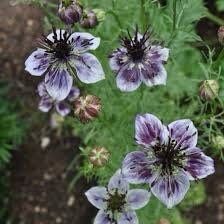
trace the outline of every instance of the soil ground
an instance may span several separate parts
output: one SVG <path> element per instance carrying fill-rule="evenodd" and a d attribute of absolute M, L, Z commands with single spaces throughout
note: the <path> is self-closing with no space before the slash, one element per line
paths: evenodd
<path fill-rule="evenodd" d="M 77 182 L 72 191 L 68 191 L 68 187 L 72 177 L 77 174 L 72 171 L 68 172 L 67 167 L 78 153 L 79 139 L 65 136 L 72 136 L 64 133 L 63 137 L 59 137 L 56 132 L 50 130 L 48 122 L 49 118 L 37 111 L 37 96 L 34 90 L 39 80 L 32 77 L 24 71 L 24 60 L 37 45 L 37 39 L 42 35 L 42 16 L 39 10 L 32 7 L 24 6 L 10 6 L 9 0 L 0 0 L 0 16 L 1 20 L 0 27 L 0 75 L 1 79 L 8 81 L 11 88 L 10 97 L 13 101 L 14 97 L 20 100 L 21 107 L 25 108 L 22 115 L 27 125 L 31 123 L 25 141 L 13 154 L 10 180 L 10 203 L 9 205 L 12 218 L 16 224 L 65 224 L 90 223 L 95 213 L 94 209 L 85 198 L 84 192 L 91 186 L 82 178 Z M 47 148 L 41 150 L 41 139 L 44 137 L 49 137 L 51 141 Z"/>
<path fill-rule="evenodd" d="M 23 115 L 28 124 L 32 120 L 34 120 L 24 143 L 14 152 L 13 156 L 10 179 L 10 190 L 11 194 L 10 203 L 10 211 L 17 224 L 78 224 L 80 223 L 89 224 L 96 211 L 93 208 L 87 201 L 83 195 L 84 191 L 88 189 L 89 185 L 85 180 L 81 178 L 70 193 L 68 187 L 71 177 L 76 174 L 67 171 L 68 164 L 72 161 L 78 151 L 79 140 L 66 134 L 61 139 L 56 133 L 49 130 L 48 119 L 36 111 L 37 99 L 34 89 L 39 81 L 24 72 L 24 60 L 36 46 L 36 40 L 42 34 L 42 29 L 41 25 L 42 21 L 41 13 L 36 9 L 26 6 L 10 6 L 9 0 L 1 0 L 0 3 L 0 75 L 1 79 L 8 80 L 12 87 L 11 98 L 15 97 L 19 98 L 23 107 L 26 108 Z M 217 161 L 216 173 L 205 181 L 208 196 L 206 202 L 202 205 L 195 208 L 186 214 L 188 218 L 192 219 L 194 224 L 224 224 L 224 182 L 223 163 Z M 205 20 L 199 27 L 200 34 L 206 36 L 210 26 L 213 31 L 212 37 L 217 28 L 209 22 Z M 50 137 L 51 141 L 47 148 L 41 150 L 41 137 Z M 44 120 L 47 125 L 42 126 Z"/>

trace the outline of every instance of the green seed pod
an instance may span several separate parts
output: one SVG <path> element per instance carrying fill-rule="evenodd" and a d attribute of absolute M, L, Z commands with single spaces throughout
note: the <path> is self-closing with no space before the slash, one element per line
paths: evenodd
<path fill-rule="evenodd" d="M 102 167 L 106 165 L 109 159 L 110 154 L 106 148 L 102 147 L 97 147 L 93 149 L 92 149 L 89 155 L 89 160 L 92 165 L 96 167 Z"/>
<path fill-rule="evenodd" d="M 214 145 L 216 149 L 220 150 L 224 150 L 224 136 L 218 135 L 219 136 L 214 136 L 212 139 L 213 145 Z"/>
<path fill-rule="evenodd" d="M 212 100 L 217 97 L 218 97 L 219 91 L 219 83 L 215 80 L 206 80 L 202 82 L 199 89 L 199 95 L 201 99 L 207 101 Z"/>

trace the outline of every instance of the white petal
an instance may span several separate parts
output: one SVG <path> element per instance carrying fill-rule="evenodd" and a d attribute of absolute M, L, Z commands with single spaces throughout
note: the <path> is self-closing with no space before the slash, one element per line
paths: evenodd
<path fill-rule="evenodd" d="M 89 189 L 85 194 L 90 203 L 95 206 L 95 207 L 99 209 L 103 209 L 106 208 L 107 202 L 106 203 L 107 195 L 107 189 L 104 187 L 93 187 Z"/>
<path fill-rule="evenodd" d="M 152 193 L 162 202 L 168 207 L 166 208 L 171 208 L 176 205 L 182 201 L 190 186 L 190 182 L 188 176 L 185 172 L 180 171 L 180 173 L 176 175 L 172 176 L 162 176 L 156 180 L 151 189 Z"/>
<path fill-rule="evenodd" d="M 135 125 L 135 138 L 138 144 L 143 146 L 148 147 L 155 144 L 158 140 L 161 143 L 165 143 L 169 140 L 168 139 L 169 134 L 167 129 L 157 117 L 151 114 L 146 114 L 142 115 L 138 115 L 136 116 Z"/>
<path fill-rule="evenodd" d="M 158 68 L 156 64 L 155 69 L 156 69 L 155 72 L 153 68 L 152 71 L 150 68 L 146 70 L 141 69 L 141 76 L 143 81 L 147 86 L 162 85 L 166 85 L 167 77 L 167 73 L 163 65 L 161 64 L 162 65 L 158 65 Z M 154 73 L 151 73 L 152 72 Z"/>
<path fill-rule="evenodd" d="M 100 39 L 99 37 L 95 37 L 89 33 L 81 32 L 76 32 L 72 34 L 69 40 L 72 41 L 73 45 L 76 51 L 77 50 L 81 53 L 85 52 L 89 50 L 94 50 L 98 48 L 100 44 Z"/>
<path fill-rule="evenodd" d="M 97 58 L 93 55 L 89 53 L 83 53 L 77 60 L 77 58 L 70 62 L 73 67 L 75 67 L 77 74 L 78 78 L 84 83 L 88 84 L 93 83 L 95 83 L 104 79 L 105 79 L 105 75 L 102 67 L 100 63 Z"/>
<path fill-rule="evenodd" d="M 73 79 L 70 75 L 66 69 L 52 68 L 49 70 L 45 77 L 45 82 L 46 88 L 50 96 L 54 99 L 58 101 L 61 101 L 65 99 L 69 94 L 72 87 Z"/>
<path fill-rule="evenodd" d="M 198 133 L 196 128 L 191 120 L 187 119 L 181 119 L 183 120 L 179 120 L 175 121 L 168 125 L 168 127 L 170 134 L 171 138 L 177 141 L 179 147 L 180 146 L 190 148 L 196 146 L 198 137 Z"/>
<path fill-rule="evenodd" d="M 123 212 L 118 220 L 118 222 L 116 223 L 121 224 L 138 224 L 139 222 L 138 223 L 138 218 L 136 212 L 134 211 L 126 211 L 128 212 Z"/>
<path fill-rule="evenodd" d="M 147 190 L 139 189 L 131 189 L 133 190 L 129 190 L 127 196 L 127 202 L 130 207 L 132 210 L 136 210 L 142 208 L 147 205 L 147 202 L 148 204 L 150 198 L 150 194 Z"/>
<path fill-rule="evenodd" d="M 129 186 L 128 182 L 124 179 L 122 173 L 121 175 L 121 170 L 119 169 L 111 178 L 108 185 L 108 190 L 111 192 L 113 192 L 117 190 L 121 193 L 126 194 L 129 188 Z"/>
<path fill-rule="evenodd" d="M 31 75 L 36 76 L 40 76 L 44 74 L 49 66 L 49 59 L 48 55 L 45 50 L 41 49 L 38 49 L 32 53 L 27 59 L 25 62 L 25 70 L 31 74 Z"/>
<path fill-rule="evenodd" d="M 141 85 L 141 81 L 140 70 L 138 67 L 133 65 L 133 66 L 129 64 L 122 66 L 122 67 L 119 72 L 116 79 L 117 86 L 121 91 L 128 92 L 135 91 Z"/>
<path fill-rule="evenodd" d="M 114 224 L 114 222 L 113 222 L 108 214 L 102 210 L 100 210 L 97 214 L 96 218 L 95 216 L 94 224 Z"/>

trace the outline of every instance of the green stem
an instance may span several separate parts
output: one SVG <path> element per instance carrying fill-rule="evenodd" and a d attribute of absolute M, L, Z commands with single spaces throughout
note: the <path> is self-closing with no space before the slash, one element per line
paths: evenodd
<path fill-rule="evenodd" d="M 206 17 L 217 24 L 221 26 L 224 25 L 224 20 L 214 15 L 208 11 L 205 13 L 205 15 Z"/>
<path fill-rule="evenodd" d="M 145 0 L 140 0 L 141 2 L 141 8 L 140 19 L 142 23 L 143 29 L 144 30 L 146 30 L 147 26 L 147 21 L 146 20 L 147 18 L 145 8 Z"/>
<path fill-rule="evenodd" d="M 177 1 L 175 0 L 173 0 L 173 33 L 176 29 L 176 25 L 177 13 Z"/>

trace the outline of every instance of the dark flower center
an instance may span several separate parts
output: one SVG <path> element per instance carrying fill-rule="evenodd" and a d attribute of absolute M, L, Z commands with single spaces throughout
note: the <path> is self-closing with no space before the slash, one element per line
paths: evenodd
<path fill-rule="evenodd" d="M 172 175 L 178 167 L 179 168 L 183 168 L 183 163 L 185 159 L 185 155 L 184 150 L 187 148 L 182 148 L 182 146 L 178 144 L 175 140 L 171 140 L 171 138 L 169 138 L 168 144 L 158 144 L 153 147 L 155 155 L 158 160 L 158 162 L 156 162 L 158 166 L 162 166 L 162 175 Z"/>
<path fill-rule="evenodd" d="M 128 30 L 128 36 L 123 38 L 122 39 L 122 46 L 126 48 L 129 56 L 132 58 L 133 62 L 138 62 L 142 60 L 145 54 L 146 48 L 147 50 L 149 46 L 146 45 L 147 40 L 149 40 L 150 34 L 149 36 L 148 30 L 145 32 L 141 38 L 137 37 L 139 36 L 138 31 L 138 27 L 136 27 L 136 29 L 134 37 L 131 37 L 131 36 Z"/>
<path fill-rule="evenodd" d="M 54 54 L 55 58 L 63 60 L 66 60 L 70 55 L 72 48 L 71 43 L 69 40 L 71 34 L 67 32 L 62 33 L 62 29 L 61 31 L 60 29 L 59 38 L 55 28 L 53 28 L 53 41 L 48 39 L 46 36 L 43 36 L 43 39 L 41 43 L 42 47 L 44 47 L 48 53 Z"/>
<path fill-rule="evenodd" d="M 112 211 L 113 212 L 117 211 L 118 212 L 122 212 L 123 206 L 124 206 L 126 202 L 125 199 L 125 195 L 123 194 L 119 194 L 117 191 L 113 194 L 108 195 L 110 196 L 108 200 L 108 210 Z"/>

